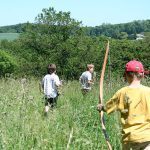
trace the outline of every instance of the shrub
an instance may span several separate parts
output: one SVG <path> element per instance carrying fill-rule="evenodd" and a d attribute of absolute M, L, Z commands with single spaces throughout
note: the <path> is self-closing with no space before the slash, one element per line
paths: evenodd
<path fill-rule="evenodd" d="M 7 73 L 13 73 L 17 68 L 17 64 L 15 58 L 6 52 L 1 50 L 0 51 L 0 76 L 3 76 Z"/>

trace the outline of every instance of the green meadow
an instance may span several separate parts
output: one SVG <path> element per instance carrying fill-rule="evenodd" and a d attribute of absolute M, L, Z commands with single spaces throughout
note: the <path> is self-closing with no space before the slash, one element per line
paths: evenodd
<path fill-rule="evenodd" d="M 19 33 L 0 33 L 0 40 L 4 40 L 5 39 L 11 41 L 17 39 L 19 37 Z"/>
<path fill-rule="evenodd" d="M 93 87 L 92 91 L 85 97 L 82 96 L 79 83 L 76 81 L 69 81 L 64 83 L 62 93 L 58 100 L 58 105 L 56 109 L 50 110 L 47 118 L 45 118 L 43 114 L 44 104 L 43 94 L 40 91 L 39 86 L 40 80 L 34 79 L 35 78 L 27 79 L 25 82 L 21 79 L 16 79 L 9 78 L 5 79 L 1 79 L 0 90 L 0 149 L 3 150 L 64 150 L 68 149 L 73 150 L 95 150 L 99 149 L 103 150 L 107 150 L 107 146 L 102 131 L 99 116 L 99 114 L 96 109 L 96 105 L 98 104 L 99 86 L 97 81 Z M 105 115 L 105 120 L 106 126 L 110 141 L 114 148 L 114 150 L 121 150 L 121 141 L 120 128 L 118 116 L 117 111 L 115 113 L 109 116 Z M 121 87 L 120 82 L 116 82 L 112 84 L 105 83 L 104 88 L 104 99 L 110 98 L 115 91 Z"/>
<path fill-rule="evenodd" d="M 57 108 L 49 111 L 48 117 L 44 117 L 43 113 L 44 105 L 44 100 L 43 95 L 40 89 L 40 79 L 30 78 L 26 80 L 22 79 L 4 78 L 0 80 L 0 137 L 0 149 L 3 150 L 67 150 L 107 150 L 106 142 L 103 135 L 99 117 L 99 114 L 96 109 L 96 105 L 98 104 L 99 86 L 98 81 L 94 84 L 91 92 L 85 97 L 82 96 L 79 83 L 76 81 L 72 81 L 64 82 L 62 93 L 59 97 L 58 102 Z M 108 116 L 105 113 L 105 122 L 107 131 L 109 138 L 114 150 L 121 150 L 121 128 L 119 122 L 119 114 L 116 112 Z M 107 80 L 104 83 L 104 100 L 109 99 L 115 92 L 125 84 L 119 79 L 110 84 Z M 145 80 L 145 85 L 149 85 L 149 81 Z"/>

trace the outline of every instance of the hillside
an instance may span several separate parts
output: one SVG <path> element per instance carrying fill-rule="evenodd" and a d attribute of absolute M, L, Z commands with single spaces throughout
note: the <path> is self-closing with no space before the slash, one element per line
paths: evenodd
<path fill-rule="evenodd" d="M 91 27 L 83 27 L 84 31 L 85 29 L 85 34 L 89 36 L 102 36 L 102 35 L 113 38 L 118 39 L 126 39 L 126 38 L 130 39 L 134 39 L 136 38 L 136 34 L 147 32 L 150 32 L 150 20 L 136 20 L 138 21 L 128 22 L 130 23 L 113 24 L 103 24 L 99 26 Z M 0 33 L 19 33 L 23 32 L 25 27 L 28 24 L 26 23 L 21 23 L 23 24 L 19 24 L 13 25 L 0 27 Z"/>
<path fill-rule="evenodd" d="M 136 38 L 136 34 L 138 34 L 144 32 L 150 32 L 150 20 L 136 20 L 138 21 L 128 22 L 130 23 L 114 24 L 115 25 L 111 24 L 103 24 L 99 26 L 93 27 L 85 27 L 86 33 L 87 35 L 92 36 L 98 36 L 102 35 L 113 38 L 118 39 L 126 39 L 126 38 L 130 39 L 134 39 Z"/>
<path fill-rule="evenodd" d="M 23 32 L 23 30 L 27 23 L 24 23 L 20 24 L 13 25 L 5 26 L 1 26 L 0 29 L 0 33 L 19 33 Z"/>

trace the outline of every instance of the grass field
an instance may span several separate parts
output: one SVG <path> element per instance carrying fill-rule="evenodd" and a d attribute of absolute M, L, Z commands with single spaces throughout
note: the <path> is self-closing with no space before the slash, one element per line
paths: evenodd
<path fill-rule="evenodd" d="M 22 80 L 9 79 L 1 79 L 0 82 L 0 136 L 0 149 L 3 150 L 66 150 L 68 142 L 70 136 L 69 150 L 107 150 L 107 146 L 102 132 L 100 123 L 99 119 L 99 115 L 96 109 L 96 106 L 98 102 L 98 94 L 99 92 L 98 83 L 93 86 L 93 90 L 91 92 L 87 97 L 83 97 L 80 90 L 79 83 L 75 81 L 65 83 L 63 87 L 63 94 L 59 97 L 58 102 L 58 107 L 52 111 L 50 111 L 47 119 L 43 115 L 43 111 L 44 105 L 43 94 L 39 90 L 39 86 L 40 80 L 34 79 L 35 78 L 28 79 L 26 83 L 21 83 Z M 121 150 L 121 139 L 119 121 L 119 117 L 117 112 L 116 112 L 109 116 L 105 115 L 106 121 L 106 126 L 110 141 L 113 146 L 114 150 Z M 108 99 L 113 95 L 115 91 L 121 87 L 121 82 L 113 82 L 110 90 L 109 84 L 104 83 L 104 99 Z"/>
<path fill-rule="evenodd" d="M 19 33 L 0 33 L 0 40 L 4 40 L 5 39 L 10 40 L 14 40 L 18 38 L 19 37 Z"/>

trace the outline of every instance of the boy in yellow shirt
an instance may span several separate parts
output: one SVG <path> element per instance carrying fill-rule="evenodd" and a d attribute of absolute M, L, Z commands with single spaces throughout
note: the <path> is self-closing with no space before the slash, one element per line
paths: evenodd
<path fill-rule="evenodd" d="M 103 104 L 98 104 L 97 108 L 99 111 L 103 110 L 109 114 L 117 110 L 121 113 L 122 134 L 123 150 L 131 150 L 129 149 L 136 150 L 150 150 L 150 88 L 145 86 L 144 86 L 140 83 L 142 78 L 144 77 L 144 74 L 148 74 L 148 71 L 144 71 L 144 68 L 141 62 L 134 60 L 127 62 L 125 69 L 124 77 L 125 79 L 129 84 L 128 86 L 124 87 L 117 91 L 111 99 L 107 102 L 105 106 L 101 105 Z"/>

